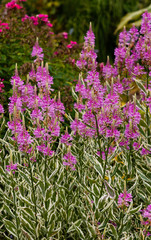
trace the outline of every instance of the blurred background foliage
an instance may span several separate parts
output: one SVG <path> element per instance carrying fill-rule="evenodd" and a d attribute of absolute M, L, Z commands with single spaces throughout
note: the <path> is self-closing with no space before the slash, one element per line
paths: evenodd
<path fill-rule="evenodd" d="M 96 50 L 98 50 L 99 61 L 106 62 L 106 57 L 110 55 L 111 63 L 114 57 L 114 50 L 116 46 L 117 34 L 118 30 L 122 30 L 121 28 L 117 29 L 117 25 L 118 26 L 123 16 L 132 12 L 148 7 L 151 2 L 151 0 L 83 0 L 34 0 L 28 0 L 25 4 L 28 14 L 31 15 L 42 13 L 48 14 L 51 21 L 54 25 L 56 34 L 58 32 L 67 31 L 71 35 L 73 39 L 79 42 L 83 42 L 83 38 L 89 26 L 89 23 L 92 22 L 93 29 L 96 37 Z M 0 0 L 0 3 L 4 3 L 8 2 L 8 0 Z M 138 25 L 141 21 L 137 21 Z M 134 19 L 134 21 L 138 19 Z M 133 21 L 133 15 L 132 18 Z"/>
<path fill-rule="evenodd" d="M 114 34 L 115 31 L 122 17 L 128 13 L 139 10 L 148 6 L 151 2 L 151 0 L 83 0 L 34 0 L 29 0 L 25 3 L 27 10 L 28 14 L 47 13 L 52 21 L 54 25 L 56 32 L 66 31 L 71 34 L 73 39 L 81 43 L 85 34 L 88 28 L 91 21 L 96 38 L 96 48 L 98 51 L 99 61 L 106 61 L 106 57 L 109 55 L 112 63 L 114 56 L 114 49 L 116 46 L 117 35 Z"/>

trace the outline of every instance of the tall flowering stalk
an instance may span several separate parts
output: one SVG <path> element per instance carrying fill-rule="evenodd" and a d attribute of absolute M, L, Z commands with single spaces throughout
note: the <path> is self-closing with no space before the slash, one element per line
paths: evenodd
<path fill-rule="evenodd" d="M 99 77 L 99 73 L 97 69 L 98 64 L 96 60 L 97 56 L 94 50 L 95 42 L 95 37 L 91 27 L 90 28 L 86 35 L 85 40 L 84 47 L 81 53 L 80 58 L 77 62 L 77 66 L 83 71 L 83 77 L 81 73 L 79 79 L 75 89 L 78 94 L 77 102 L 75 105 L 75 109 L 77 109 L 82 117 L 74 120 L 71 124 L 71 128 L 75 134 L 78 134 L 82 137 L 87 138 L 96 138 L 97 140 L 99 153 L 98 157 L 103 167 L 103 171 L 102 180 L 104 181 L 106 170 L 108 158 L 109 148 L 112 142 L 119 140 L 121 134 L 122 126 L 124 119 L 123 115 L 120 109 L 120 96 L 123 92 L 123 88 L 121 84 L 118 79 L 112 79 L 111 89 L 106 88 L 108 87 L 104 83 L 100 81 Z M 102 182 L 101 195 L 102 195 L 103 188 L 103 184 Z M 115 142 L 114 145 L 115 148 Z"/>
<path fill-rule="evenodd" d="M 48 210 L 48 205 L 46 199 L 46 193 L 48 190 L 47 176 L 48 162 L 52 157 L 54 153 L 52 149 L 53 145 L 60 134 L 60 122 L 63 121 L 64 107 L 61 102 L 60 98 L 56 99 L 51 99 L 50 95 L 53 90 L 51 86 L 53 83 L 53 78 L 49 75 L 48 68 L 48 64 L 44 67 L 42 61 L 40 66 L 39 64 L 43 57 L 42 51 L 37 42 L 33 49 L 32 56 L 37 56 L 36 62 L 37 66 L 37 70 L 33 69 L 30 73 L 26 83 L 23 82 L 19 77 L 17 69 L 14 77 L 12 77 L 11 81 L 13 88 L 13 95 L 10 99 L 9 107 L 10 119 L 8 123 L 9 128 L 12 130 L 13 138 L 17 145 L 16 145 L 22 153 L 26 155 L 28 160 L 27 162 L 29 167 L 31 182 L 33 199 L 34 203 L 35 221 L 35 233 L 37 227 L 38 221 L 37 200 L 36 186 L 34 176 L 36 174 L 36 170 L 34 166 L 38 160 L 36 156 L 37 150 L 43 157 L 44 165 L 44 169 L 43 173 L 44 177 L 44 192 L 45 190 L 44 205 L 45 209 Z M 46 238 L 48 233 L 47 218 L 48 213 L 45 213 L 45 232 Z M 26 124 L 28 118 L 31 120 L 29 125 Z M 34 87 L 29 81 L 36 82 Z M 36 235 L 36 239 L 38 239 L 38 235 Z"/>

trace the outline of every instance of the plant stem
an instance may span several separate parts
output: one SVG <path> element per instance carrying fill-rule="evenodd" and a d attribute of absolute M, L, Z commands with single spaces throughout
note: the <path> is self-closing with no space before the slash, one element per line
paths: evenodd
<path fill-rule="evenodd" d="M 122 233 L 123 227 L 123 223 L 124 213 L 122 209 L 121 216 L 121 220 L 120 218 L 121 222 L 120 220 L 121 223 L 121 227 L 119 233 L 119 240 L 122 238 L 120 238 Z"/>
<path fill-rule="evenodd" d="M 69 196 L 69 192 L 68 179 L 68 171 L 67 173 L 68 169 L 68 165 L 66 168 L 66 180 L 67 194 L 67 203 L 66 207 L 67 219 L 67 227 L 65 235 L 66 236 L 65 239 L 67 239 L 68 223 L 68 204 Z"/>
<path fill-rule="evenodd" d="M 47 211 L 47 204 L 46 197 L 47 183 L 47 175 L 46 177 L 47 173 L 47 155 L 45 158 L 45 163 L 44 176 L 45 190 L 45 208 Z M 48 233 L 47 228 L 47 214 L 46 212 L 45 226 L 46 234 L 46 238 L 47 236 L 47 231 Z"/>
<path fill-rule="evenodd" d="M 20 240 L 19 233 L 19 226 L 17 216 L 17 210 L 16 201 L 16 197 L 15 193 L 14 184 L 13 178 L 12 176 L 12 181 L 13 195 L 13 199 L 15 211 L 15 217 L 17 232 L 17 239 Z"/>
<path fill-rule="evenodd" d="M 103 166 L 102 153 L 100 141 L 99 128 L 96 114 L 94 113 L 96 124 L 96 128 L 98 141 L 100 156 L 101 163 Z"/>
<path fill-rule="evenodd" d="M 35 189 L 33 180 L 32 169 L 31 164 L 29 158 L 28 159 L 29 169 L 30 171 L 30 175 L 32 187 L 33 196 L 34 204 L 35 219 L 35 231 L 36 233 L 36 228 L 38 223 L 37 218 L 37 209 L 36 200 Z M 38 240 L 37 233 L 36 235 L 36 240 Z"/>
<path fill-rule="evenodd" d="M 107 151 L 105 151 L 105 163 L 103 171 L 103 179 L 101 189 L 101 197 L 102 195 L 104 183 L 104 179 L 106 170 L 107 162 L 108 153 L 109 147 L 109 143 L 107 146 Z"/>

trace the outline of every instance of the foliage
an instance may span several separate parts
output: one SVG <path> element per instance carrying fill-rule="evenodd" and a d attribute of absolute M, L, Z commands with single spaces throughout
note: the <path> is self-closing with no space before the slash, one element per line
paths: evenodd
<path fill-rule="evenodd" d="M 150 38 L 151 28 L 151 14 L 145 12 L 142 17 L 142 24 L 140 30 L 134 27 L 127 32 L 125 29 L 120 33 L 118 46 L 115 50 L 115 60 L 112 66 L 108 60 L 106 65 L 98 64 L 95 49 L 95 37 L 90 24 L 80 56 L 76 64 L 81 71 L 73 95 L 76 100 L 74 107 L 75 115 L 73 119 L 70 114 L 66 114 L 59 92 L 57 97 L 52 97 L 53 87 L 53 78 L 50 74 L 48 65 L 43 63 L 43 50 L 37 40 L 31 55 L 36 58 L 26 80 L 20 78 L 16 67 L 15 75 L 11 77 L 12 93 L 9 104 L 9 111 L 10 119 L 7 123 L 8 128 L 4 136 L 0 138 L 0 171 L 1 175 L 0 202 L 1 209 L 0 222 L 0 230 L 1 238 L 8 239 L 38 239 L 58 239 L 62 240 L 67 239 L 103 239 L 123 240 L 132 239 L 150 239 L 151 229 L 150 225 L 151 219 L 151 206 L 150 202 L 151 186 L 150 162 L 151 146 L 151 126 L 150 122 L 151 108 L 150 86 L 151 82 L 150 55 L 151 42 Z M 1 126 L 5 125 L 3 116 L 4 110 L 0 104 Z M 70 125 L 69 129 L 64 129 L 64 117 Z M 137 87 L 137 92 L 133 92 L 134 86 Z M 50 68 L 51 72 L 56 71 Z"/>
<path fill-rule="evenodd" d="M 32 60 L 31 55 L 32 48 L 38 36 L 41 47 L 42 45 L 45 55 L 45 59 L 50 65 L 55 66 L 53 73 L 55 80 L 55 91 L 60 90 L 62 95 L 66 95 L 70 100 L 71 96 L 70 91 L 66 91 L 73 83 L 72 74 L 76 75 L 73 65 L 76 57 L 79 52 L 79 45 L 77 44 L 71 47 L 73 48 L 68 48 L 70 37 L 68 40 L 68 35 L 63 35 L 66 33 L 62 32 L 56 34 L 52 32 L 52 25 L 48 19 L 48 15 L 38 15 L 39 17 L 34 16 L 32 17 L 25 17 L 26 11 L 22 4 L 26 3 L 21 3 L 22 9 L 12 8 L 7 8 L 5 4 L 1 6 L 0 14 L 0 18 L 2 22 L 8 24 L 8 29 L 4 29 L 0 34 L 0 75 L 3 80 L 4 78 L 5 91 L 2 95 L 6 98 L 10 97 L 12 92 L 11 87 L 9 80 L 13 74 L 15 68 L 15 64 L 18 63 L 19 72 L 24 79 L 25 79 L 28 72 L 31 68 L 31 64 Z M 67 104 L 70 109 L 73 104 L 67 100 Z M 7 108 L 7 102 L 4 103 L 5 108 Z M 38 23 L 34 22 L 37 17 Z M 57 69 L 62 69 L 61 72 Z M 71 79 L 67 82 L 66 79 L 70 79 Z"/>
<path fill-rule="evenodd" d="M 117 27 L 115 31 L 115 35 L 118 31 L 122 31 L 124 27 L 124 26 L 128 28 L 132 27 L 132 25 L 139 26 L 141 25 L 141 15 L 146 11 L 151 12 L 151 5 L 146 8 L 144 8 L 140 10 L 126 14 L 121 20 Z"/>
<path fill-rule="evenodd" d="M 150 0 L 139 0 L 141 1 L 133 0 L 96 0 L 84 0 L 86 1 L 74 0 L 76 1 L 69 0 L 63 1 L 65 0 L 30 0 L 25 3 L 27 7 L 27 11 L 31 14 L 35 13 L 36 14 L 41 13 L 49 14 L 55 26 L 56 31 L 59 32 L 66 30 L 72 38 L 79 42 L 83 42 L 83 37 L 89 26 L 89 23 L 92 22 L 93 27 L 96 38 L 96 49 L 98 52 L 99 61 L 106 62 L 106 56 L 110 56 L 110 58 L 113 62 L 114 56 L 114 48 L 116 47 L 116 43 L 117 37 L 113 35 L 122 17 L 126 14 L 146 7 L 150 4 Z"/>

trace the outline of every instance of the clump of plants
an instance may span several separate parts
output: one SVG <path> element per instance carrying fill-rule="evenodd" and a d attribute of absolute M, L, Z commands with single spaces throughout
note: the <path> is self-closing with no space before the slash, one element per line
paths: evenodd
<path fill-rule="evenodd" d="M 115 51 L 115 61 L 112 66 L 108 60 L 106 65 L 98 64 L 95 49 L 95 38 L 91 25 L 86 35 L 84 45 L 76 65 L 80 70 L 80 75 L 73 93 L 75 101 L 74 107 L 75 115 L 72 119 L 71 114 L 66 114 L 60 95 L 53 97 L 53 78 L 49 72 L 48 64 L 43 63 L 43 50 L 37 40 L 33 48 L 32 55 L 35 59 L 35 66 L 30 70 L 26 81 L 20 78 L 17 68 L 11 82 L 13 94 L 10 98 L 9 107 L 9 116 L 8 129 L 4 137 L 0 139 L 1 147 L 1 165 L 0 169 L 1 175 L 1 235 L 8 239 L 62 239 L 114 239 L 150 239 L 151 231 L 150 224 L 151 220 L 150 216 L 151 210 L 150 197 L 151 189 L 150 185 L 151 179 L 150 169 L 151 165 L 150 156 L 151 152 L 150 97 L 150 83 L 151 79 L 150 56 L 151 42 L 150 38 L 151 30 L 151 14 L 145 12 L 142 17 L 142 24 L 140 29 L 134 27 L 127 32 L 125 28 L 119 37 L 119 44 Z M 69 127 L 64 127 L 66 118 L 70 123 Z M 0 107 L 1 115 L 4 107 Z"/>

